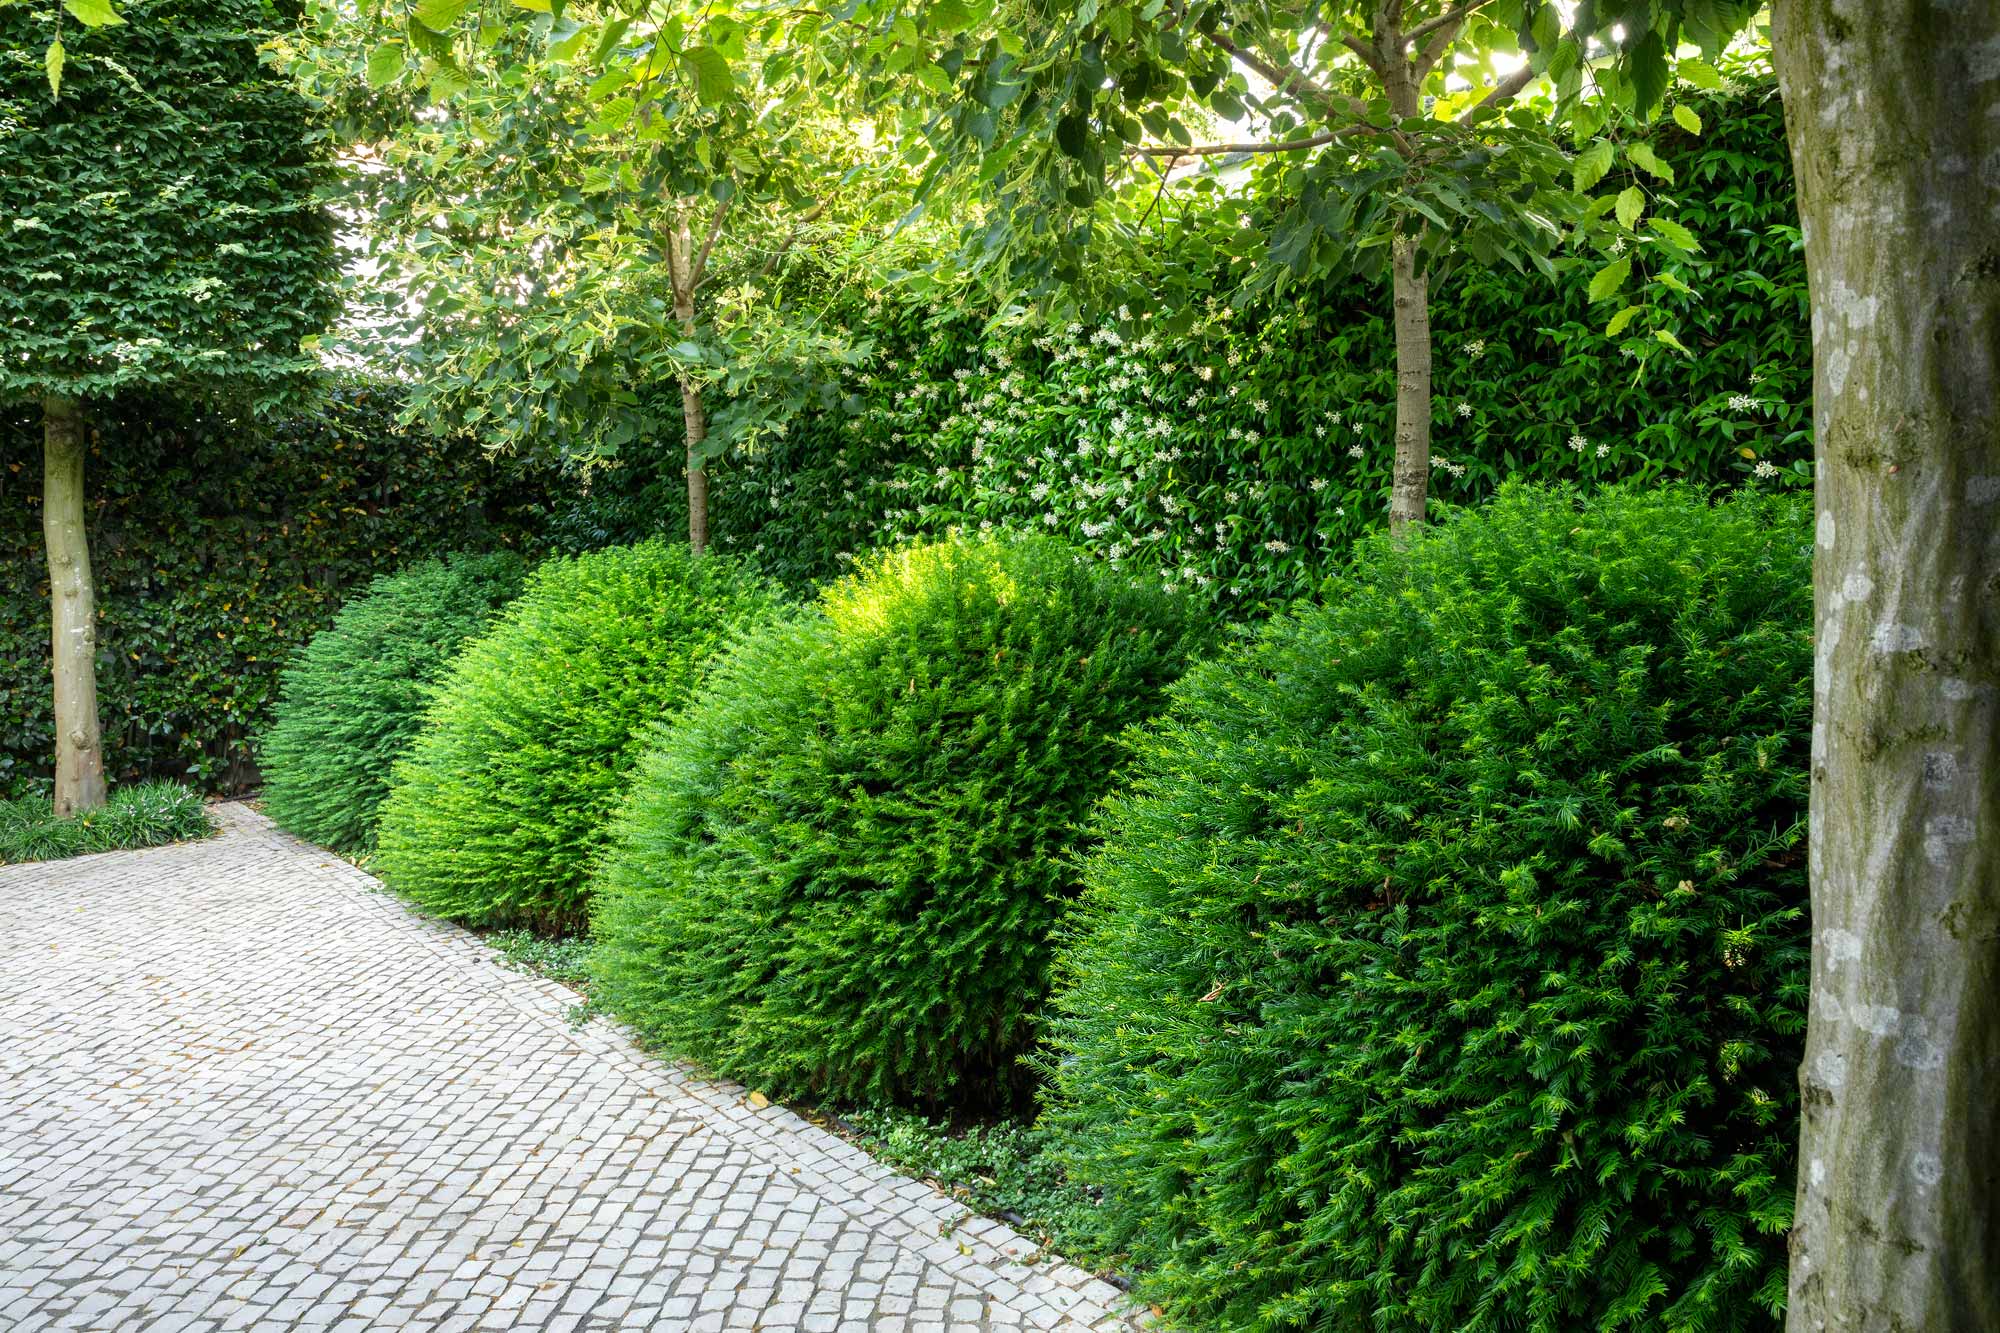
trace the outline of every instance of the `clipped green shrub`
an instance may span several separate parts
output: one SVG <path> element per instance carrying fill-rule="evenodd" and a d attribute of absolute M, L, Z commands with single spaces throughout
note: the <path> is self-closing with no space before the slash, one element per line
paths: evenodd
<path fill-rule="evenodd" d="M 1544 491 L 1510 484 L 1485 509 L 1463 512 L 1399 550 L 1379 539 L 1318 608 L 1276 621 L 1241 655 L 1192 671 L 1141 748 L 1130 790 L 1108 806 L 1053 1007 L 1049 1125 L 1074 1176 L 1106 1192 L 1104 1248 L 1128 1253 L 1174 1321 L 1195 1329 L 1710 1330 L 1775 1328 L 1783 1298 L 1809 952 L 1804 847 L 1810 702 L 1810 509 L 1801 501 L 1746 495 L 1712 508 L 1689 490 Z"/>
<path fill-rule="evenodd" d="M 1074 861 L 1089 810 L 1110 785 L 1125 753 L 1120 733 L 1153 713 L 1199 640 L 1180 599 L 1131 581 L 1049 539 L 1011 542 L 957 540 L 878 555 L 824 593 L 816 608 L 750 635 L 643 764 L 596 892 L 593 997 L 662 1045 L 766 1090 L 847 1098 L 974 1101 L 1008 1093 L 1020 1081 L 1015 1058 L 1032 1042 L 1048 976 L 1050 931 L 1076 891 Z"/>
<path fill-rule="evenodd" d="M 152 782 L 122 787 L 112 792 L 104 807 L 78 815 L 57 818 L 48 799 L 30 796 L 11 801 L 0 799 L 0 865 L 61 859 L 85 854 L 153 847 L 207 836 L 214 831 L 199 795 L 175 783 Z"/>
<path fill-rule="evenodd" d="M 520 556 L 505 552 L 428 561 L 396 574 L 379 576 L 296 655 L 280 677 L 280 696 L 259 756 L 265 780 L 264 809 L 278 824 L 301 837 L 346 852 L 363 852 L 373 844 L 378 807 L 388 791 L 392 766 L 419 732 L 434 682 L 467 641 L 485 630 L 500 607 L 519 593 L 527 568 Z"/>
<path fill-rule="evenodd" d="M 654 542 L 547 561 L 530 576 L 525 589 L 486 636 L 471 643 L 442 678 L 423 732 L 394 771 L 391 790 L 381 808 L 378 865 L 388 883 L 433 913 L 482 925 L 520 926 L 556 933 L 582 928 L 588 880 L 632 768 L 657 723 L 683 705 L 719 646 L 749 618 L 774 609 L 780 597 L 758 573 L 724 556 L 694 557 L 685 546 Z"/>

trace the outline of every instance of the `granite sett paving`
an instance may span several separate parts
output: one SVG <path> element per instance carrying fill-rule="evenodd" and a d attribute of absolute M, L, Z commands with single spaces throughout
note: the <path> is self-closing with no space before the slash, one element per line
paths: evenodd
<path fill-rule="evenodd" d="M 415 915 L 360 869 L 283 834 L 246 806 L 221 805 L 214 840 L 0 869 L 0 1332 L 371 1330 L 882 1330 L 1127 1329 L 1136 1321 L 1118 1291 L 780 1107 L 751 1105 L 744 1090 L 643 1053 L 608 1019 L 572 1024 L 573 991 L 506 966 L 469 932 Z"/>

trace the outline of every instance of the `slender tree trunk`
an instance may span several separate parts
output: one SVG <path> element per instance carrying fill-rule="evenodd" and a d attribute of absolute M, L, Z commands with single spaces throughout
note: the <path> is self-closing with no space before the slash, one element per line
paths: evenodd
<path fill-rule="evenodd" d="M 680 379 L 686 451 L 685 459 L 690 547 L 696 556 L 704 553 L 708 545 L 708 480 L 700 448 L 706 438 L 706 422 L 701 385 L 689 377 Z M 700 279 L 700 266 L 688 214 L 682 209 L 675 220 L 669 236 L 670 279 L 673 292 L 675 316 L 685 337 L 692 339 L 697 331 L 693 292 Z"/>
<path fill-rule="evenodd" d="M 43 521 L 51 594 L 51 637 L 56 741 L 54 807 L 58 816 L 87 811 L 103 806 L 106 797 L 95 675 L 97 635 L 92 571 L 85 527 L 84 470 L 86 448 L 82 423 L 75 403 L 57 396 L 44 398 L 44 456 Z"/>
<path fill-rule="evenodd" d="M 1393 247 L 1392 272 L 1394 322 L 1397 362 L 1396 434 L 1390 503 L 1390 532 L 1400 535 L 1424 522 L 1428 490 L 1432 404 L 1432 349 L 1426 276 L 1419 271 L 1415 242 L 1399 238 Z"/>
<path fill-rule="evenodd" d="M 1791 1333 L 1970 1333 L 2000 1329 L 2000 222 L 2000 6 L 1902 0 L 1778 0 L 1775 48 L 1796 172 L 1813 312 L 1817 449 L 1816 658 L 1811 814 L 1812 982 L 1788 1315 Z"/>
<path fill-rule="evenodd" d="M 1396 349 L 1397 394 L 1395 444 L 1389 512 L 1391 533 L 1400 537 L 1425 521 L 1430 467 L 1432 356 L 1427 277 L 1421 270 L 1417 242 L 1422 222 L 1414 219 L 1411 231 L 1398 236 L 1392 247 L 1392 302 Z M 1422 115 L 1421 76 L 1412 61 L 1401 0 L 1378 0 L 1373 17 L 1374 67 L 1395 115 L 1404 120 Z"/>
<path fill-rule="evenodd" d="M 699 459 L 697 451 L 707 436 L 703 400 L 700 385 L 684 379 L 680 385 L 687 452 L 686 473 L 689 516 L 689 541 L 695 555 L 703 554 L 708 544 L 708 481 L 704 462 Z"/>

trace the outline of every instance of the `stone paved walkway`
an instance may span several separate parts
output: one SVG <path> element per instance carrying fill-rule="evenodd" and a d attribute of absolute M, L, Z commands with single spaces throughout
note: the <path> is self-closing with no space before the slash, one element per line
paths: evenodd
<path fill-rule="evenodd" d="M 1065 1264 L 1037 1261 L 1031 1244 L 778 1107 L 751 1108 L 741 1087 L 700 1079 L 640 1052 L 605 1019 L 576 1030 L 565 1019 L 574 993 L 504 966 L 469 933 L 413 915 L 358 869 L 285 836 L 243 806 L 220 807 L 223 836 L 199 844 L 0 869 L 0 1330 L 464 1330 L 976 1330 L 1122 1328 L 1116 1290 Z"/>

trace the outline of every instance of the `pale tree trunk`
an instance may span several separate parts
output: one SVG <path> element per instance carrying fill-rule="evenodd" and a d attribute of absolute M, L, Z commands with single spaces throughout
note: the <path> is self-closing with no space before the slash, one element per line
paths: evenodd
<path fill-rule="evenodd" d="M 1390 532 L 1400 535 L 1424 522 L 1430 469 L 1432 410 L 1432 348 L 1426 275 L 1419 271 L 1414 239 L 1398 238 L 1392 249 L 1392 291 L 1397 364 L 1396 430 L 1390 506 Z"/>
<path fill-rule="evenodd" d="M 2000 1328 L 2000 220 L 2000 5 L 1940 6 L 1918 0 L 1779 0 L 1775 44 L 1797 181 L 1812 302 L 1817 446 L 1816 657 L 1811 807 L 1812 982 L 1788 1315 L 1791 1333 L 1989 1333 Z"/>
<path fill-rule="evenodd" d="M 56 744 L 54 796 L 55 814 L 65 816 L 102 807 L 106 798 L 95 674 L 97 635 L 92 572 L 85 526 L 84 471 L 86 449 L 83 426 L 75 403 L 51 395 L 43 401 L 44 442 L 43 522 L 51 595 L 51 636 Z"/>
<path fill-rule="evenodd" d="M 685 375 L 680 381 L 686 451 L 685 459 L 690 547 L 695 555 L 703 554 L 708 545 L 708 479 L 699 450 L 706 438 L 706 423 L 701 384 Z M 694 296 L 706 262 L 708 246 L 697 252 L 687 209 L 678 209 L 669 236 L 669 265 L 675 317 L 685 337 L 692 339 L 697 331 Z M 712 230 L 709 245 L 714 243 Z"/>
<path fill-rule="evenodd" d="M 1413 222 L 1411 231 L 1399 235 L 1392 246 L 1391 279 L 1397 379 L 1395 445 L 1389 513 L 1391 533 L 1400 536 L 1425 522 L 1429 478 L 1432 399 L 1432 351 L 1427 282 L 1417 244 L 1421 222 Z M 1392 109 L 1400 119 L 1422 115 L 1421 73 L 1411 62 L 1403 27 L 1403 6 L 1399 0 L 1383 0 L 1377 6 L 1373 21 L 1374 65 Z"/>

